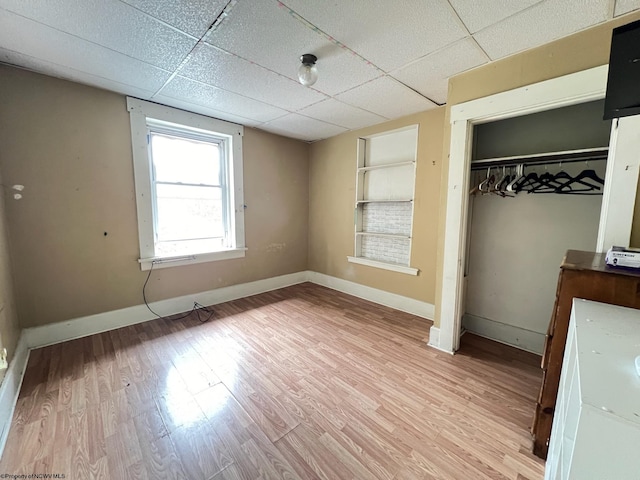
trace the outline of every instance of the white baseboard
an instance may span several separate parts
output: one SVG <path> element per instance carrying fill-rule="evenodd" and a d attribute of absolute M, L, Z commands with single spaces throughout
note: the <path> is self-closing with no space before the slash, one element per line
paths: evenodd
<path fill-rule="evenodd" d="M 429 303 L 363 285 L 320 273 L 311 271 L 307 271 L 307 277 L 308 281 L 364 299 L 405 312 L 431 320 L 433 320 L 435 309 L 434 305 Z"/>
<path fill-rule="evenodd" d="M 485 318 L 469 314 L 464 314 L 462 324 L 471 333 L 536 354 L 541 355 L 544 349 L 545 335 L 541 333 L 535 332 L 518 327 L 509 325 Z"/>
<path fill-rule="evenodd" d="M 429 341 L 429 345 L 433 346 L 437 349 L 439 347 L 439 343 L 440 329 L 434 325 L 433 324 L 430 328 Z"/>
<path fill-rule="evenodd" d="M 42 326 L 23 329 L 18 342 L 15 353 L 0 387 L 0 456 L 4 450 L 15 407 L 27 364 L 30 350 L 151 320 L 156 318 L 143 304 L 131 307 L 106 312 Z M 304 271 L 290 274 L 154 302 L 150 304 L 151 308 L 159 314 L 165 316 L 189 311 L 195 302 L 205 305 L 213 305 L 278 289 L 308 281 L 383 305 L 431 320 L 434 316 L 434 305 L 316 272 Z M 440 330 L 431 327 L 432 335 Z"/>
<path fill-rule="evenodd" d="M 38 348 L 115 329 L 148 321 L 156 318 L 144 304 L 74 319 L 38 327 L 27 328 L 22 331 L 28 348 Z M 307 271 L 295 273 L 217 289 L 154 302 L 150 303 L 151 308 L 160 315 L 165 316 L 173 315 L 191 310 L 195 302 L 205 305 L 213 305 L 282 288 L 307 281 Z"/>
<path fill-rule="evenodd" d="M 29 356 L 29 350 L 26 340 L 26 336 L 22 333 L 17 343 L 15 352 L 0 386 L 0 455 L 2 454 L 7 440 L 13 415 L 24 376 Z"/>
<path fill-rule="evenodd" d="M 305 271 L 217 289 L 150 303 L 151 308 L 159 314 L 165 316 L 172 315 L 190 310 L 195 302 L 205 305 L 213 305 L 265 292 L 308 281 L 386 306 L 431 320 L 434 316 L 434 305 L 414 299 L 312 271 Z M 157 318 L 143 305 L 138 305 L 38 327 L 26 328 L 23 332 L 27 348 L 38 348 L 151 320 Z"/>
<path fill-rule="evenodd" d="M 429 335 L 429 339 L 428 346 L 436 349 L 442 352 L 452 355 L 455 353 L 449 350 L 443 349 L 440 345 L 440 328 L 433 326 L 431 326 Z"/>

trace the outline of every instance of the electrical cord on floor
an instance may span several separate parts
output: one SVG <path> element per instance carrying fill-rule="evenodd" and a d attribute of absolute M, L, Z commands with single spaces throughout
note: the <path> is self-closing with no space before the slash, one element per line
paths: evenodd
<path fill-rule="evenodd" d="M 144 302 L 149 311 L 157 317 L 161 319 L 172 321 L 180 320 L 188 317 L 195 312 L 200 323 L 204 323 L 210 320 L 216 312 L 213 309 L 202 305 L 195 301 L 192 310 L 185 314 L 178 317 L 165 317 L 152 310 L 146 298 L 146 288 L 155 264 L 155 262 L 151 262 L 151 267 L 144 283 L 142 293 Z M 201 316 L 201 312 L 205 312 L 209 315 L 203 320 Z"/>

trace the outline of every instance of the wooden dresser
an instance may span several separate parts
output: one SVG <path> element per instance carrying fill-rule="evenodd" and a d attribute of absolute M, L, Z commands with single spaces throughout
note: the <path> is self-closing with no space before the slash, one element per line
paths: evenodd
<path fill-rule="evenodd" d="M 566 254 L 561 265 L 553 314 L 548 328 L 542 360 L 543 377 L 532 427 L 534 454 L 546 460 L 558 388 L 573 298 L 579 298 L 628 307 L 640 308 L 640 272 L 606 266 L 604 254 L 589 252 L 569 250 Z"/>

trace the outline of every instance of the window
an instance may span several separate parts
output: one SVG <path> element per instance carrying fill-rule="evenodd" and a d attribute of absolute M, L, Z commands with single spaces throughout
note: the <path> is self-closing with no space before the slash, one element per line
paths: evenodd
<path fill-rule="evenodd" d="M 157 268 L 240 257 L 244 257 L 244 210 L 242 186 L 242 126 L 128 97 L 127 106 L 130 113 L 140 248 L 140 261 L 142 269 Z"/>
<path fill-rule="evenodd" d="M 409 127 L 364 138 L 358 140 L 357 174 L 355 212 L 355 255 L 347 258 L 351 262 L 367 265 L 417 276 L 418 270 L 410 266 L 414 190 L 418 126 L 414 125 Z"/>

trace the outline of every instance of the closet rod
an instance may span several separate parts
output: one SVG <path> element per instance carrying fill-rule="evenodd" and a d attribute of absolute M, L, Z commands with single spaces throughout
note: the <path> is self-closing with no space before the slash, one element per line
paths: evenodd
<path fill-rule="evenodd" d="M 559 152 L 552 152 L 533 155 L 528 155 L 472 160 L 470 169 L 475 170 L 498 166 L 513 166 L 521 164 L 528 165 L 537 165 L 591 161 L 604 160 L 608 157 L 608 147 L 598 148 Z"/>

